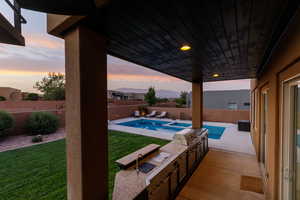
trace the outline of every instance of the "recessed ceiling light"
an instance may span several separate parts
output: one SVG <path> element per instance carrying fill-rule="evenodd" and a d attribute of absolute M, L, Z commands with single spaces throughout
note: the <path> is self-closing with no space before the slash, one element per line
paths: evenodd
<path fill-rule="evenodd" d="M 180 50 L 185 51 L 187 51 L 191 49 L 192 48 L 188 45 L 183 45 L 180 49 Z"/>
<path fill-rule="evenodd" d="M 220 76 L 220 75 L 216 73 L 212 75 L 214 76 L 212 77 L 216 78 Z"/>

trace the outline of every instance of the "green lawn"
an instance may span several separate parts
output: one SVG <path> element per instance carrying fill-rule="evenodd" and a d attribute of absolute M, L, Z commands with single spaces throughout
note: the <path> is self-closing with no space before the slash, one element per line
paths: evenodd
<path fill-rule="evenodd" d="M 17 150 L 0 153 L 0 200 L 55 200 L 66 199 L 66 165 L 65 144 L 65 140 L 60 140 L 58 141 L 34 146 Z M 109 194 L 111 198 L 115 173 L 118 171 L 118 167 L 114 163 L 114 161 L 134 151 L 151 143 L 163 145 L 169 142 L 154 138 L 128 134 L 114 131 L 110 131 L 109 138 Z"/>

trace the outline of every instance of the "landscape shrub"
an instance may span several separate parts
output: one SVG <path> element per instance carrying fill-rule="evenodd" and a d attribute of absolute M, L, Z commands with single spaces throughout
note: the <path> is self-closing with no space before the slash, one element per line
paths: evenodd
<path fill-rule="evenodd" d="M 35 143 L 42 142 L 43 140 L 43 139 L 42 135 L 37 135 L 32 137 L 32 142 Z"/>
<path fill-rule="evenodd" d="M 34 112 L 36 113 L 32 113 L 28 119 L 26 127 L 29 135 L 37 135 L 41 134 L 41 135 L 54 133 L 58 129 L 59 125 L 59 118 L 55 115 L 53 113 L 45 112 Z"/>
<path fill-rule="evenodd" d="M 39 95 L 36 93 L 29 93 L 25 99 L 25 100 L 32 101 L 37 101 L 39 99 Z"/>
<path fill-rule="evenodd" d="M 48 73 L 48 76 L 44 77 L 41 81 L 36 82 L 34 88 L 38 89 L 39 91 L 43 93 L 43 99 L 46 100 L 65 100 L 65 75 L 60 73 Z"/>
<path fill-rule="evenodd" d="M 0 101 L 6 101 L 6 98 L 2 96 L 0 96 Z"/>
<path fill-rule="evenodd" d="M 150 106 L 151 106 L 155 105 L 157 101 L 155 89 L 154 87 L 151 87 L 147 90 L 149 91 L 145 94 L 144 99 L 148 104 Z"/>
<path fill-rule="evenodd" d="M 7 135 L 8 134 L 8 130 L 12 128 L 14 124 L 14 120 L 11 114 L 4 111 L 0 111 L 0 137 L 3 136 Z"/>

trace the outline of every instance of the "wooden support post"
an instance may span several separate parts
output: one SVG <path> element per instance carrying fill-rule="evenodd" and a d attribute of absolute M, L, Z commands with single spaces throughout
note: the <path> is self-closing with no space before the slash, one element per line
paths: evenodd
<path fill-rule="evenodd" d="M 108 150 L 107 137 L 107 70 L 106 39 L 99 34 L 82 26 L 78 26 L 65 35 L 66 76 L 66 130 L 67 136 L 66 140 L 67 146 L 67 169 L 68 191 L 68 200 L 94 200 L 107 199 L 108 195 L 107 178 L 108 174 L 107 165 L 108 161 L 107 154 Z"/>
<path fill-rule="evenodd" d="M 199 82 L 193 82 L 192 85 L 192 125 L 193 129 L 197 129 L 202 128 L 203 118 L 203 82 L 201 81 Z"/>

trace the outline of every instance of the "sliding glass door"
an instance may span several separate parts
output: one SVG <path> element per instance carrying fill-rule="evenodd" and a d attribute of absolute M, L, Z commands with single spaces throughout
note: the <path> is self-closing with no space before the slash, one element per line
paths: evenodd
<path fill-rule="evenodd" d="M 282 122 L 281 145 L 282 153 L 281 160 L 282 164 L 281 183 L 282 190 L 281 195 L 281 199 L 288 200 L 295 200 L 300 199 L 300 79 L 294 79 L 284 83 L 283 87 L 282 98 L 283 102 L 282 117 Z"/>

